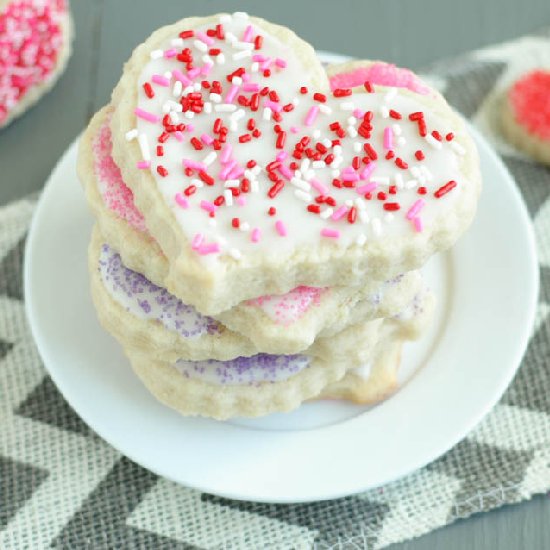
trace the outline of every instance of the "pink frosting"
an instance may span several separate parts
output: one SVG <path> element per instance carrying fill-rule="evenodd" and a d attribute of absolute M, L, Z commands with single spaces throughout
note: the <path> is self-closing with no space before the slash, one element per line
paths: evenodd
<path fill-rule="evenodd" d="M 134 204 L 133 193 L 124 183 L 120 169 L 115 163 L 112 157 L 112 137 L 108 119 L 105 120 L 93 141 L 94 164 L 100 193 L 106 206 L 118 216 L 123 219 L 138 231 L 147 233 L 144 217 Z"/>
<path fill-rule="evenodd" d="M 407 69 L 399 68 L 392 64 L 380 62 L 376 62 L 368 67 L 361 67 L 349 72 L 342 73 L 334 76 L 330 79 L 330 84 L 332 89 L 341 88 L 349 88 L 363 85 L 365 81 L 369 81 L 374 84 L 406 88 L 414 92 L 425 95 L 429 93 L 429 88 L 422 82 L 420 78 L 411 71 Z"/>

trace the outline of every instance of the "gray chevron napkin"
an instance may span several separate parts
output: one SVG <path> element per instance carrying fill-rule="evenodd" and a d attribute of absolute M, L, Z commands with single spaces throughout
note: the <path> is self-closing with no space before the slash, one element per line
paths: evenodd
<path fill-rule="evenodd" d="M 446 95 L 450 102 L 487 135 L 517 180 L 529 209 L 537 235 L 542 285 L 536 325 L 522 367 L 500 403 L 472 433 L 449 452 L 426 467 L 394 483 L 354 496 L 327 502 L 292 505 L 271 505 L 232 501 L 178 486 L 153 474 L 128 460 L 99 439 L 71 410 L 44 371 L 25 320 L 22 287 L 22 262 L 25 239 L 35 202 L 29 199 L 0 208 L 0 549 L 51 548 L 237 549 L 266 548 L 379 548 L 421 535 L 463 517 L 527 498 L 550 489 L 550 170 L 530 161 L 500 141 L 494 122 L 495 100 L 500 90 L 523 68 L 543 62 L 550 67 L 550 30 L 510 43 L 483 50 L 433 66 L 425 74 Z"/>

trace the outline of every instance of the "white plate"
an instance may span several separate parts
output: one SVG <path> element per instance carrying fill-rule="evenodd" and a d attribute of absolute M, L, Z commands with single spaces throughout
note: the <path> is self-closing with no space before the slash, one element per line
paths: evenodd
<path fill-rule="evenodd" d="M 141 385 L 114 340 L 100 328 L 89 296 L 86 249 L 93 222 L 75 174 L 76 147 L 73 143 L 52 174 L 39 203 L 29 234 L 26 252 L 25 283 L 27 313 L 43 362 L 68 402 L 100 436 L 131 459 L 158 474 L 185 485 L 230 498 L 275 502 L 294 502 L 336 498 L 389 482 L 430 462 L 461 440 L 497 402 L 517 369 L 530 335 L 538 291 L 538 275 L 533 234 L 525 206 L 507 170 L 479 134 L 472 129 L 480 150 L 485 185 L 474 225 L 451 252 L 432 261 L 427 274 L 440 300 L 434 329 L 418 344 L 408 346 L 404 361 L 405 378 L 417 371 L 394 397 L 372 409 L 332 402 L 309 403 L 293 413 L 227 423 L 183 417 L 158 403 Z"/>

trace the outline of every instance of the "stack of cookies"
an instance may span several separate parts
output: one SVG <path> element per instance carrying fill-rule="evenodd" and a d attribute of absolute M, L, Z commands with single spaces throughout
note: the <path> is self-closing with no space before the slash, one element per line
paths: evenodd
<path fill-rule="evenodd" d="M 80 142 L 79 175 L 97 222 L 88 252 L 92 294 L 101 324 L 118 339 L 138 376 L 158 399 L 184 414 L 225 419 L 234 416 L 256 416 L 291 410 L 310 399 L 337 398 L 373 404 L 395 391 L 402 343 L 420 336 L 429 322 L 435 301 L 418 271 L 434 252 L 449 248 L 471 223 L 481 185 L 477 153 L 463 123 L 441 96 L 413 73 L 381 62 L 364 61 L 323 68 L 311 47 L 286 28 L 240 13 L 186 19 L 159 30 L 133 52 L 109 104 L 95 115 Z"/>

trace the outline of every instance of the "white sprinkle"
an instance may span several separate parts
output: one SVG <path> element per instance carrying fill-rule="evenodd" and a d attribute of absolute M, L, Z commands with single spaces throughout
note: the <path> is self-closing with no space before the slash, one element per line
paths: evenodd
<path fill-rule="evenodd" d="M 347 129 L 348 133 L 351 138 L 353 138 L 357 137 L 358 133 L 354 126 L 348 126 Z"/>
<path fill-rule="evenodd" d="M 399 173 L 398 172 L 395 176 L 395 181 L 398 189 L 403 189 L 404 185 L 404 181 L 402 175 Z"/>
<path fill-rule="evenodd" d="M 162 58 L 164 55 L 164 51 L 160 49 L 158 49 L 150 52 L 150 58 L 154 60 Z"/>
<path fill-rule="evenodd" d="M 208 221 L 209 225 L 213 227 L 216 227 L 217 223 L 215 218 L 209 218 Z"/>
<path fill-rule="evenodd" d="M 257 73 L 259 70 L 259 62 L 253 62 L 251 65 L 251 72 L 253 73 Z"/>
<path fill-rule="evenodd" d="M 314 139 L 319 139 L 321 135 L 321 131 L 318 129 L 317 129 L 313 131 L 312 135 Z"/>
<path fill-rule="evenodd" d="M 237 107 L 237 106 L 233 104 L 229 104 L 223 103 L 225 104 L 219 104 L 214 106 L 214 110 L 217 112 L 232 112 L 236 111 Z"/>
<path fill-rule="evenodd" d="M 233 44 L 233 47 L 238 50 L 250 50 L 254 49 L 254 43 L 244 42 L 237 42 Z"/>
<path fill-rule="evenodd" d="M 332 146 L 332 141 L 330 139 L 326 138 L 325 138 L 320 142 L 327 148 L 331 148 Z"/>
<path fill-rule="evenodd" d="M 310 202 L 314 199 L 313 198 L 310 194 L 303 191 L 299 189 L 298 189 L 294 191 L 295 196 L 305 202 Z"/>
<path fill-rule="evenodd" d="M 389 177 L 385 176 L 373 176 L 370 178 L 370 182 L 382 185 L 389 185 L 390 179 Z"/>
<path fill-rule="evenodd" d="M 295 107 L 298 105 L 299 105 L 300 101 L 298 97 L 294 97 L 291 102 Z"/>
<path fill-rule="evenodd" d="M 355 106 L 354 102 L 343 102 L 338 106 L 340 106 L 340 110 L 345 111 L 351 111 L 355 110 Z"/>
<path fill-rule="evenodd" d="M 358 209 L 363 210 L 367 209 L 366 208 L 366 202 L 362 197 L 358 197 L 355 199 L 355 203 Z"/>
<path fill-rule="evenodd" d="M 169 80 L 171 80 L 172 76 L 172 73 L 170 71 L 166 71 L 163 76 Z"/>
<path fill-rule="evenodd" d="M 466 149 L 465 151 L 464 147 L 454 140 L 451 143 L 451 147 L 453 150 L 453 151 L 462 156 L 466 154 Z"/>
<path fill-rule="evenodd" d="M 181 97 L 183 89 L 183 85 L 181 81 L 176 81 L 173 87 L 173 92 L 172 92 L 174 97 Z"/>
<path fill-rule="evenodd" d="M 356 244 L 359 246 L 363 246 L 366 242 L 367 239 L 365 234 L 362 233 L 358 235 L 356 239 Z"/>
<path fill-rule="evenodd" d="M 201 58 L 203 62 L 204 63 L 209 65 L 213 65 L 214 63 L 212 59 L 209 55 L 205 55 Z"/>
<path fill-rule="evenodd" d="M 332 113 L 332 108 L 325 104 L 319 104 L 319 109 L 323 114 L 327 114 L 327 115 Z"/>
<path fill-rule="evenodd" d="M 242 78 L 238 76 L 234 76 L 231 81 L 234 85 L 240 86 L 244 83 L 243 82 Z"/>
<path fill-rule="evenodd" d="M 342 153 L 342 146 L 340 145 L 336 145 L 335 147 L 334 145 L 333 151 L 336 156 L 340 156 Z"/>
<path fill-rule="evenodd" d="M 225 24 L 230 23 L 232 19 L 232 16 L 229 14 L 222 14 L 219 19 L 220 23 Z"/>
<path fill-rule="evenodd" d="M 233 44 L 239 41 L 238 40 L 238 39 L 232 32 L 228 31 L 230 32 L 226 32 L 226 42 Z"/>
<path fill-rule="evenodd" d="M 248 20 L 249 16 L 248 13 L 240 11 L 236 12 L 234 12 L 233 15 L 236 18 L 244 20 Z"/>
<path fill-rule="evenodd" d="M 294 176 L 300 178 L 302 177 L 302 173 L 300 169 L 294 171 Z"/>
<path fill-rule="evenodd" d="M 374 232 L 377 236 L 381 235 L 382 231 L 382 227 L 381 222 L 379 218 L 374 218 L 371 223 Z"/>
<path fill-rule="evenodd" d="M 350 208 L 353 207 L 353 200 L 349 199 L 347 200 L 346 200 L 344 204 Z"/>
<path fill-rule="evenodd" d="M 421 171 L 418 166 L 414 165 L 410 167 L 409 170 L 413 176 L 413 177 L 417 178 L 420 177 L 421 173 Z"/>
<path fill-rule="evenodd" d="M 245 112 L 244 109 L 239 109 L 230 115 L 230 119 L 237 121 L 244 117 L 245 116 Z"/>
<path fill-rule="evenodd" d="M 220 94 L 214 93 L 210 93 L 209 96 L 210 101 L 214 102 L 215 103 L 221 103 L 222 98 Z"/>
<path fill-rule="evenodd" d="M 405 183 L 405 188 L 407 189 L 411 189 L 415 188 L 418 184 L 417 180 L 413 179 L 414 180 L 410 180 Z"/>
<path fill-rule="evenodd" d="M 255 165 L 251 170 L 254 175 L 255 176 L 256 176 L 261 172 L 262 168 L 258 165 Z"/>
<path fill-rule="evenodd" d="M 354 142 L 353 145 L 353 149 L 355 153 L 357 153 L 361 152 L 362 148 L 362 144 L 359 142 Z"/>
<path fill-rule="evenodd" d="M 162 107 L 162 111 L 165 115 L 166 114 L 171 110 L 170 105 L 171 104 L 167 101 L 163 103 Z"/>
<path fill-rule="evenodd" d="M 305 180 L 309 180 L 313 178 L 315 176 L 315 172 L 313 169 L 309 169 L 304 173 L 303 177 Z"/>
<path fill-rule="evenodd" d="M 384 119 L 387 119 L 389 116 L 389 108 L 384 105 L 383 104 L 380 108 L 380 113 Z"/>
<path fill-rule="evenodd" d="M 172 46 L 179 47 L 183 47 L 184 43 L 184 41 L 182 38 L 178 37 L 177 38 L 173 38 L 170 43 L 171 43 Z"/>
<path fill-rule="evenodd" d="M 232 206 L 233 204 L 233 197 L 232 193 L 230 189 L 225 189 L 223 195 L 224 195 L 225 203 L 228 206 Z"/>
<path fill-rule="evenodd" d="M 433 179 L 433 175 L 429 169 L 426 166 L 422 165 L 421 164 L 420 168 L 422 171 L 424 176 L 428 181 L 432 181 Z"/>
<path fill-rule="evenodd" d="M 173 111 L 172 110 L 169 114 L 170 119 L 172 123 L 173 124 L 175 125 L 179 123 L 179 116 L 177 112 Z"/>
<path fill-rule="evenodd" d="M 343 161 L 343 157 L 339 156 L 341 157 L 336 157 L 334 161 L 331 163 L 331 167 L 334 169 L 338 169 L 340 165 Z"/>
<path fill-rule="evenodd" d="M 396 136 L 400 136 L 402 133 L 402 129 L 400 125 L 396 123 L 395 122 L 392 126 L 394 135 Z"/>
<path fill-rule="evenodd" d="M 349 116 L 347 120 L 348 125 L 352 125 L 353 126 L 357 124 L 358 120 L 355 116 Z"/>
<path fill-rule="evenodd" d="M 212 103 L 210 102 L 205 102 L 203 109 L 206 114 L 210 114 L 212 111 Z"/>
<path fill-rule="evenodd" d="M 232 59 L 235 60 L 239 60 L 243 59 L 247 57 L 251 57 L 252 54 L 250 50 L 241 50 L 236 53 L 232 54 Z"/>
<path fill-rule="evenodd" d="M 238 179 L 234 179 L 232 180 L 228 180 L 224 183 L 224 187 L 228 188 L 235 187 L 239 187 L 240 183 Z"/>
<path fill-rule="evenodd" d="M 249 231 L 250 229 L 250 224 L 247 222 L 242 222 L 239 227 L 239 230 L 243 232 Z"/>
<path fill-rule="evenodd" d="M 138 139 L 138 141 L 140 148 L 143 160 L 148 161 L 152 160 L 151 159 L 149 147 L 148 139 L 146 134 L 139 134 Z"/>
<path fill-rule="evenodd" d="M 262 118 L 266 121 L 270 121 L 272 116 L 272 111 L 270 108 L 266 107 L 263 110 Z"/>
<path fill-rule="evenodd" d="M 208 47 L 207 44 L 199 40 L 195 40 L 194 39 L 193 44 L 196 48 L 202 52 L 206 52 L 208 51 Z"/>
<path fill-rule="evenodd" d="M 442 143 L 438 140 L 434 138 L 431 134 L 427 134 L 426 138 L 425 138 L 428 143 L 434 148 L 439 151 L 442 147 Z"/>
<path fill-rule="evenodd" d="M 319 216 L 323 219 L 328 219 L 333 213 L 333 208 L 329 207 L 328 207 L 319 214 Z"/>
<path fill-rule="evenodd" d="M 257 180 L 255 179 L 251 179 L 250 181 L 252 194 L 253 193 L 258 193 L 259 191 L 259 185 Z"/>
<path fill-rule="evenodd" d="M 127 141 L 131 141 L 138 137 L 138 130 L 135 128 L 126 133 L 125 136 L 125 137 Z"/>
<path fill-rule="evenodd" d="M 214 151 L 209 152 L 206 157 L 202 161 L 204 165 L 208 166 L 217 159 L 217 153 Z"/>
<path fill-rule="evenodd" d="M 229 130 L 232 132 L 236 132 L 238 129 L 238 125 L 237 121 L 233 120 L 230 120 L 229 126 Z"/>
<path fill-rule="evenodd" d="M 226 62 L 225 54 L 221 53 L 217 56 L 216 57 L 216 63 L 219 65 L 224 65 Z"/>
<path fill-rule="evenodd" d="M 392 101 L 396 96 L 398 91 L 397 88 L 393 87 L 386 93 L 384 97 L 384 101 L 388 103 Z"/>
<path fill-rule="evenodd" d="M 362 224 L 368 224 L 370 220 L 366 210 L 359 210 L 358 213 L 359 218 Z"/>
<path fill-rule="evenodd" d="M 337 169 L 333 169 L 331 172 L 332 177 L 334 178 L 338 178 L 340 176 L 341 172 L 341 171 Z M 333 161 L 332 166 L 334 166 L 334 162 Z"/>
<path fill-rule="evenodd" d="M 397 140 L 398 145 L 403 146 L 407 143 L 406 139 L 403 136 L 399 136 Z"/>
<path fill-rule="evenodd" d="M 304 191 L 308 191 L 311 189 L 311 185 L 307 182 L 303 180 L 296 177 L 292 177 L 290 181 L 295 186 L 303 190 Z"/>
<path fill-rule="evenodd" d="M 311 163 L 310 159 L 306 158 L 301 161 L 300 168 L 301 172 L 304 173 L 309 169 Z"/>
<path fill-rule="evenodd" d="M 394 219 L 394 215 L 390 212 L 386 213 L 384 220 L 386 223 L 391 223 L 393 220 Z"/>
<path fill-rule="evenodd" d="M 184 94 L 182 95 L 186 95 L 193 92 L 194 91 L 194 87 L 191 85 L 190 85 L 185 88 L 184 89 L 182 93 Z"/>
<path fill-rule="evenodd" d="M 229 254 L 233 259 L 238 260 L 240 259 L 242 255 L 240 251 L 237 249 L 233 248 L 229 250 Z"/>
<path fill-rule="evenodd" d="M 193 84 L 193 88 L 195 92 L 200 91 L 202 86 L 201 87 L 201 83 L 197 82 Z"/>
<path fill-rule="evenodd" d="M 324 160 L 320 160 L 316 161 L 313 161 L 312 166 L 315 169 L 323 168 L 326 167 L 326 164 Z"/>
<path fill-rule="evenodd" d="M 188 119 L 193 119 L 195 114 L 193 111 L 187 111 L 184 116 Z"/>
<path fill-rule="evenodd" d="M 197 188 L 201 188 L 204 187 L 204 183 L 202 180 L 195 178 L 193 179 L 191 179 L 191 184 L 197 187 Z"/>

